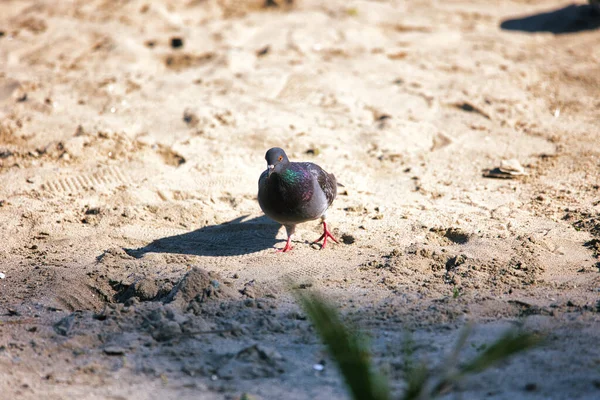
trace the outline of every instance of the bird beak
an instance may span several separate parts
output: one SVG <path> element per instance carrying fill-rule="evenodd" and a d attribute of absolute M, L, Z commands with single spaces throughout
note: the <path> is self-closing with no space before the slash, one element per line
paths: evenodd
<path fill-rule="evenodd" d="M 274 169 L 274 165 L 268 165 L 268 176 L 269 178 Z"/>

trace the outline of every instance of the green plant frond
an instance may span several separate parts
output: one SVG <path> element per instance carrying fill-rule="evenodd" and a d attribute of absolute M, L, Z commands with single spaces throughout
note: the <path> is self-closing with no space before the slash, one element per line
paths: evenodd
<path fill-rule="evenodd" d="M 370 354 L 363 337 L 354 332 L 343 323 L 336 309 L 314 294 L 302 294 L 296 290 L 296 296 L 337 365 L 352 395 L 355 400 L 390 400 L 390 392 L 388 384 L 384 376 L 374 370 L 371 363 Z"/>
<path fill-rule="evenodd" d="M 476 357 L 461 368 L 461 373 L 464 374 L 481 372 L 496 363 L 508 358 L 513 355 L 524 351 L 541 343 L 541 338 L 537 335 L 525 332 L 509 331 L 494 343 L 488 346 Z"/>
<path fill-rule="evenodd" d="M 407 333 L 403 349 L 406 386 L 401 400 L 430 400 L 446 392 L 466 376 L 481 372 L 495 364 L 539 344 L 542 338 L 530 333 L 512 330 L 506 333 L 491 345 L 481 346 L 481 352 L 471 360 L 461 365 L 459 363 L 459 356 L 464 349 L 472 329 L 468 324 L 460 334 L 456 344 L 446 359 L 439 368 L 433 369 L 423 362 L 416 363 L 414 355 L 414 343 Z M 373 368 L 369 351 L 365 338 L 358 331 L 344 324 L 335 308 L 317 295 L 312 293 L 301 293 L 296 290 L 295 295 L 337 365 L 354 400 L 390 400 L 391 396 L 389 386 L 385 377 Z"/>

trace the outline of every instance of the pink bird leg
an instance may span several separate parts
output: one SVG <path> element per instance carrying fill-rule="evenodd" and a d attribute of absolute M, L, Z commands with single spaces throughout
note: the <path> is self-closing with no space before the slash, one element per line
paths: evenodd
<path fill-rule="evenodd" d="M 334 242 L 339 243 L 327 228 L 327 225 L 325 221 L 323 221 L 323 225 L 324 231 L 320 238 L 313 242 L 313 243 L 317 243 L 323 240 L 323 243 L 321 249 L 324 249 L 327 243 L 327 237 L 331 238 Z"/>
<path fill-rule="evenodd" d="M 288 236 L 288 238 L 285 247 L 281 249 L 276 249 L 276 252 L 286 252 L 292 250 L 293 248 L 291 245 L 291 236 Z"/>

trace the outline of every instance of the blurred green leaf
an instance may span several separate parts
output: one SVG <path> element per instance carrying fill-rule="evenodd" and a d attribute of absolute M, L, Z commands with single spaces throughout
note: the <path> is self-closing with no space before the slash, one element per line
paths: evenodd
<path fill-rule="evenodd" d="M 488 347 L 474 359 L 463 366 L 460 370 L 461 374 L 478 373 L 488 368 L 496 363 L 506 359 L 515 354 L 522 352 L 539 344 L 542 341 L 540 337 L 531 333 L 515 331 L 508 331 L 499 339 Z"/>
<path fill-rule="evenodd" d="M 441 366 L 434 370 L 424 363 L 415 364 L 414 345 L 410 335 L 405 338 L 403 351 L 406 386 L 402 398 L 403 400 L 432 399 L 445 393 L 468 375 L 481 372 L 493 365 L 539 344 L 542 338 L 530 333 L 513 330 L 507 332 L 495 342 L 489 345 L 482 344 L 479 348 L 481 352 L 471 360 L 460 365 L 459 356 L 464 349 L 472 329 L 471 325 L 467 325 L 460 334 L 456 344 Z M 390 388 L 385 376 L 375 370 L 371 362 L 370 353 L 364 339 L 357 331 L 344 324 L 335 308 L 316 294 L 312 293 L 305 293 L 295 290 L 296 297 L 307 314 L 338 367 L 354 400 L 391 400 Z"/>
<path fill-rule="evenodd" d="M 352 395 L 355 400 L 390 400 L 390 392 L 387 380 L 384 376 L 374 370 L 370 357 L 370 353 L 364 341 L 356 331 L 352 332 L 342 321 L 336 309 L 325 301 L 315 294 L 296 291 L 296 296 L 337 365 Z"/>

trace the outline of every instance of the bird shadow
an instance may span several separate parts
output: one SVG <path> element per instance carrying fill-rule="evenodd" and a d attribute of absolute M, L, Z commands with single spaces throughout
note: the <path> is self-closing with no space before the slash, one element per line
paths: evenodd
<path fill-rule="evenodd" d="M 205 256 L 234 256 L 245 255 L 271 248 L 278 242 L 276 236 L 281 226 L 264 216 L 247 219 L 248 214 L 218 225 L 207 226 L 191 232 L 157 239 L 145 246 L 137 249 L 124 249 L 127 254 L 136 258 L 140 258 L 147 253 L 170 253 Z"/>
<path fill-rule="evenodd" d="M 600 9 L 591 5 L 578 5 L 572 4 L 567 6 L 553 11 L 535 14 L 523 17 L 505 20 L 500 25 L 501 29 L 512 31 L 535 32 L 549 32 L 555 34 L 565 34 L 596 29 L 600 27 Z"/>

